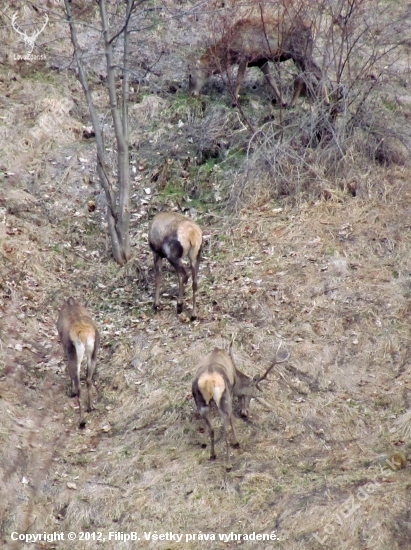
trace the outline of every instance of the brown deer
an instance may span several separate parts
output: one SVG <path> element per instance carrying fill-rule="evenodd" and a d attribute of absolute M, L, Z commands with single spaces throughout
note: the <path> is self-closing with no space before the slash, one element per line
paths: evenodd
<path fill-rule="evenodd" d="M 232 342 L 231 342 L 228 355 L 224 349 L 216 348 L 200 362 L 192 387 L 192 392 L 200 415 L 205 419 L 210 435 L 210 460 L 214 460 L 216 456 L 214 446 L 214 429 L 209 415 L 210 411 L 209 407 L 211 400 L 215 402 L 220 412 L 223 422 L 226 445 L 226 469 L 231 470 L 228 432 L 230 423 L 234 438 L 233 447 L 239 448 L 233 420 L 233 397 L 238 397 L 240 405 L 240 413 L 242 417 L 248 417 L 248 410 L 251 399 L 254 398 L 266 407 L 271 408 L 271 406 L 257 394 L 261 389 L 258 384 L 264 380 L 276 364 L 287 360 L 289 356 L 277 361 L 278 354 L 281 344 L 278 348 L 275 359 L 262 376 L 256 375 L 252 378 L 242 372 L 236 367 L 232 353 Z"/>
<path fill-rule="evenodd" d="M 87 389 L 88 393 L 87 412 L 92 410 L 91 390 L 93 373 L 95 369 L 100 340 L 98 331 L 95 324 L 91 318 L 88 310 L 71 296 L 64 304 L 60 311 L 57 323 L 57 330 L 67 358 L 68 364 L 68 370 L 71 381 L 71 397 L 77 396 L 80 415 L 79 427 L 83 429 L 86 423 L 84 417 L 81 402 L 80 375 L 81 364 L 85 354 L 87 361 Z"/>
<path fill-rule="evenodd" d="M 155 290 L 154 309 L 158 309 L 161 280 L 161 271 L 163 258 L 167 259 L 177 272 L 179 283 L 179 293 L 177 301 L 177 315 L 183 311 L 183 305 L 184 287 L 188 280 L 188 275 L 181 259 L 188 255 L 191 268 L 193 296 L 193 306 L 191 320 L 195 320 L 197 316 L 196 309 L 196 300 L 198 272 L 201 257 L 202 239 L 202 232 L 199 226 L 190 219 L 181 214 L 173 212 L 161 212 L 154 217 L 149 228 L 148 241 L 154 257 L 155 277 Z"/>
<path fill-rule="evenodd" d="M 299 17 L 284 20 L 253 18 L 240 20 L 231 27 L 218 42 L 209 47 L 197 62 L 189 77 L 189 91 L 194 96 L 198 96 L 207 78 L 212 74 L 220 74 L 227 71 L 233 65 L 238 65 L 236 84 L 234 92 L 234 101 L 238 103 L 238 94 L 244 79 L 246 68 L 256 66 L 261 69 L 273 91 L 277 102 L 282 106 L 286 106 L 271 74 L 268 62 L 272 61 L 277 63 L 292 59 L 302 74 L 296 78 L 294 93 L 290 103 L 291 108 L 295 106 L 297 100 L 305 85 L 309 90 L 312 86 L 312 74 L 318 82 L 319 94 L 325 105 L 329 105 L 327 90 L 323 82 L 323 76 L 320 68 L 313 59 L 313 51 L 314 41 L 311 26 Z"/>

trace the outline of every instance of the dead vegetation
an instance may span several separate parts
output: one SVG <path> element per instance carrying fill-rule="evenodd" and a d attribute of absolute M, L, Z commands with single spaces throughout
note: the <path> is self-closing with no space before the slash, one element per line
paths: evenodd
<path fill-rule="evenodd" d="M 13 547 L 9 533 L 80 532 L 138 532 L 144 547 L 161 549 L 237 547 L 238 540 L 219 541 L 218 534 L 276 533 L 279 541 L 242 543 L 256 549 L 405 549 L 410 547 L 409 461 L 411 250 L 409 165 L 376 164 L 367 156 L 347 147 L 346 162 L 329 171 L 321 161 L 322 149 L 299 146 L 301 160 L 279 160 L 272 171 L 242 168 L 246 131 L 238 115 L 206 98 L 204 108 L 177 93 L 142 97 L 131 112 L 133 130 L 131 240 L 135 258 L 121 269 L 113 262 L 105 229 L 104 200 L 95 178 L 94 147 L 75 132 L 84 109 L 79 88 L 70 74 L 47 82 L 9 70 L 1 75 L 2 113 L 8 133 L 3 135 L 0 204 L 0 404 L 2 419 L 0 461 L 0 526 L 5 547 Z M 275 366 L 264 394 L 275 407 L 271 412 L 253 401 L 249 420 L 234 419 L 241 449 L 231 451 L 232 472 L 226 473 L 222 456 L 209 463 L 209 449 L 200 448 L 205 434 L 190 391 L 199 358 L 215 346 L 227 349 L 232 334 L 237 333 L 236 363 L 248 376 L 265 370 L 282 339 L 290 352 L 289 362 Z M 189 209 L 204 231 L 204 251 L 199 273 L 198 321 L 175 317 L 176 278 L 172 269 L 165 271 L 161 312 L 152 312 L 154 273 L 147 238 L 149 219 L 162 207 L 179 208 Z M 99 329 L 102 343 L 93 398 L 96 410 L 88 416 L 86 430 L 77 430 L 78 412 L 67 394 L 69 383 L 55 325 L 61 301 L 71 295 L 85 299 Z M 55 107 L 69 88 L 75 109 L 52 119 L 54 131 L 39 134 L 37 145 L 23 151 L 17 143 L 43 120 L 35 108 L 48 96 Z M 143 541 L 144 532 L 217 535 L 216 542 Z M 227 113 L 204 137 L 204 162 L 197 166 L 196 134 L 216 110 Z M 236 211 L 218 208 L 228 192 L 243 192 Z M 298 189 L 280 177 L 280 169 L 309 191 L 295 199 Z M 267 100 L 253 92 L 254 112 L 260 115 Z M 215 410 L 216 444 L 220 449 L 223 432 Z M 95 548 L 95 541 L 77 541 L 77 548 Z M 218 142 L 226 153 L 208 154 Z M 120 542 L 106 540 L 104 548 L 118 548 Z M 259 141 L 260 162 L 268 152 Z M 73 548 L 73 542 L 62 541 L 58 548 Z M 386 469 L 387 461 L 401 466 Z M 303 105 L 299 114 L 309 117 Z M 406 461 L 394 459 L 401 452 Z"/>
<path fill-rule="evenodd" d="M 408 470 L 383 471 L 379 460 L 399 448 L 407 454 L 409 441 L 393 422 L 409 407 L 409 272 L 410 227 L 403 226 L 411 201 L 405 182 L 409 176 L 407 169 L 399 169 L 384 199 L 372 200 L 344 196 L 340 201 L 325 200 L 279 211 L 273 202 L 256 212 L 244 211 L 235 222 L 202 219 L 208 242 L 200 272 L 199 322 L 185 324 L 176 318 L 173 294 L 176 290 L 175 275 L 170 269 L 163 311 L 152 313 L 153 271 L 146 243 L 147 215 L 135 233 L 135 253 L 141 270 L 147 274 L 148 287 L 135 282 L 135 275 L 115 267 L 101 238 L 95 235 L 93 249 L 84 250 L 88 238 L 79 231 L 95 213 L 84 212 L 77 225 L 65 224 L 66 215 L 63 210 L 58 221 L 44 227 L 36 243 L 28 240 L 34 226 L 19 216 L 5 215 L 11 233 L 2 239 L 3 315 L 2 343 L 6 365 L 2 382 L 3 424 L 2 468 L 7 480 L 3 514 L 3 539 L 14 529 L 34 531 L 59 530 L 219 533 L 277 532 L 282 548 L 322 547 L 313 535 L 323 540 L 325 548 L 349 548 L 367 544 L 383 550 L 401 535 L 407 545 L 403 527 L 409 503 L 406 478 Z M 201 448 L 203 426 L 189 389 L 199 356 L 208 352 L 210 344 L 226 348 L 231 332 L 237 331 L 240 345 L 237 362 L 248 375 L 263 369 L 274 353 L 278 337 L 284 340 L 292 353 L 289 364 L 279 365 L 266 392 L 275 407 L 271 414 L 254 402 L 249 421 L 236 420 L 241 449 L 232 451 L 233 473 L 224 473 L 224 460 L 208 463 L 208 451 Z M 78 289 L 87 297 L 102 333 L 103 351 L 98 367 L 96 411 L 91 414 L 84 434 L 76 429 L 78 415 L 67 398 L 68 380 L 54 326 L 60 299 Z M 52 392 L 41 412 L 35 396 L 49 387 Z M 46 350 L 43 334 L 52 335 L 53 346 Z M 64 446 L 56 448 L 55 437 L 63 432 Z M 180 547 L 152 542 L 147 547 Z M 29 506 L 14 507 L 21 497 Z M 10 463 L 17 465 L 17 472 L 9 474 Z M 18 446 L 29 449 L 25 460 Z M 185 547 L 199 548 L 194 541 Z"/>

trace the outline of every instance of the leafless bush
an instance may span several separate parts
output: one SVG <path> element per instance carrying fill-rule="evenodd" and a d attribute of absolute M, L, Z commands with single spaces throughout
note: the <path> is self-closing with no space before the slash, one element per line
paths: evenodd
<path fill-rule="evenodd" d="M 211 107 L 204 118 L 189 121 L 188 130 L 188 135 L 197 145 L 197 154 L 199 158 L 198 163 L 200 164 L 211 158 L 218 158 L 235 140 L 235 135 L 243 133 L 246 128 L 240 118 L 238 113 L 223 106 Z"/>
<path fill-rule="evenodd" d="M 410 29 L 408 6 L 397 9 L 394 22 L 390 5 L 385 2 L 365 0 L 343 0 L 337 3 L 327 0 L 315 5 L 311 3 L 297 3 L 284 0 L 279 2 L 266 2 L 259 6 L 262 18 L 272 16 L 283 18 L 291 15 L 311 18 L 316 41 L 315 56 L 327 77 L 331 106 L 324 110 L 317 99 L 311 97 L 311 107 L 307 110 L 307 102 L 298 107 L 298 112 L 294 113 L 281 109 L 275 113 L 272 120 L 255 129 L 249 143 L 246 162 L 232 191 L 231 201 L 255 200 L 258 193 L 271 196 L 290 195 L 298 200 L 308 192 L 318 197 L 330 184 L 336 188 L 346 188 L 343 179 L 352 177 L 355 171 L 374 161 L 383 165 L 407 163 L 411 147 L 411 135 L 406 120 L 410 99 L 406 91 L 409 62 L 407 51 Z M 279 89 L 287 87 L 291 75 L 285 70 L 276 73 Z M 227 74 L 229 88 L 234 80 Z M 281 76 L 285 73 L 287 78 L 281 83 Z M 246 10 L 242 2 L 241 9 Z"/>

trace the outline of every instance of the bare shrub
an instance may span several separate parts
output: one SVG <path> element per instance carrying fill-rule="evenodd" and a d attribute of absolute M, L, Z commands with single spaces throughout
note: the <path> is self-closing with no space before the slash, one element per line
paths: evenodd
<path fill-rule="evenodd" d="M 303 117 L 291 113 L 283 118 L 282 122 L 271 121 L 262 126 L 250 139 L 246 163 L 242 169 L 242 177 L 233 194 L 233 199 L 239 198 L 243 200 L 248 196 L 257 194 L 263 190 L 256 187 L 257 181 L 261 182 L 271 196 L 292 195 L 299 197 L 303 191 L 307 191 L 314 183 L 320 190 L 322 185 L 327 185 L 327 170 L 336 161 L 327 145 L 332 141 L 338 143 L 338 137 L 325 112 L 307 112 Z M 267 177 L 262 176 L 267 171 Z"/>
<path fill-rule="evenodd" d="M 353 177 L 356 170 L 361 171 L 371 161 L 387 166 L 391 164 L 403 165 L 408 161 L 411 141 L 406 109 L 411 103 L 404 90 L 409 65 L 406 42 L 410 27 L 406 6 L 397 10 L 394 22 L 389 5 L 381 1 L 355 0 L 336 3 L 326 0 L 319 5 L 290 2 L 285 0 L 281 2 L 265 2 L 260 11 L 263 19 L 275 13 L 277 17 L 310 17 L 316 40 L 315 56 L 327 77 L 332 106 L 325 110 L 316 97 L 311 98 L 311 107 L 307 109 L 307 103 L 299 105 L 298 112 L 291 113 L 281 109 L 271 116 L 272 120 L 259 125 L 251 124 L 247 110 L 241 108 L 240 113 L 253 131 L 248 147 L 247 161 L 236 178 L 236 183 L 231 192 L 231 203 L 237 205 L 245 200 L 255 201 L 257 193 L 277 197 L 283 195 L 291 196 L 298 201 L 309 193 L 320 197 L 325 188 L 348 189 L 342 179 Z M 287 85 L 287 81 L 281 81 L 281 72 L 275 71 L 279 89 Z M 227 75 L 228 85 L 234 80 Z"/>

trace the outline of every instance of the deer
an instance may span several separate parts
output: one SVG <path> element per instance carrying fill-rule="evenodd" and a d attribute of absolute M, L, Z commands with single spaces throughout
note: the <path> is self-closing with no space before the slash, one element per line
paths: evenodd
<path fill-rule="evenodd" d="M 300 94 L 304 88 L 309 90 L 312 86 L 312 75 L 318 81 L 319 95 L 325 105 L 330 105 L 326 87 L 323 82 L 323 73 L 313 58 L 313 50 L 314 42 L 311 26 L 299 17 L 280 20 L 256 18 L 241 19 L 228 29 L 221 39 L 209 47 L 202 56 L 198 59 L 189 76 L 189 91 L 193 97 L 197 97 L 208 77 L 213 74 L 220 74 L 229 70 L 232 65 L 238 65 L 236 83 L 233 95 L 235 104 L 238 104 L 238 94 L 244 79 L 246 68 L 256 66 L 261 69 L 273 91 L 277 103 L 283 107 L 287 107 L 287 103 L 283 99 L 270 72 L 269 61 L 277 63 L 292 59 L 301 73 L 295 80 L 294 87 L 294 93 L 289 106 L 294 107 Z"/>
<path fill-rule="evenodd" d="M 202 230 L 193 220 L 179 213 L 168 211 L 156 214 L 150 224 L 148 236 L 149 246 L 153 253 L 155 272 L 155 295 L 153 308 L 158 311 L 160 290 L 162 275 L 162 262 L 165 257 L 174 268 L 178 276 L 179 284 L 179 292 L 177 300 L 177 315 L 183 312 L 183 306 L 184 289 L 188 279 L 188 274 L 182 262 L 183 258 L 187 256 L 190 263 L 192 278 L 193 301 L 191 318 L 192 322 L 197 318 L 196 299 L 198 284 L 198 274 L 201 257 L 202 241 Z"/>
<path fill-rule="evenodd" d="M 278 355 L 281 345 L 278 347 L 275 359 L 262 375 L 256 375 L 252 378 L 239 370 L 235 363 L 232 352 L 232 341 L 228 353 L 223 349 L 215 347 L 213 351 L 201 360 L 192 385 L 192 392 L 199 414 L 206 422 L 210 438 L 210 460 L 215 460 L 214 429 L 210 417 L 210 403 L 213 399 L 222 417 L 226 446 L 226 470 L 230 471 L 232 467 L 229 450 L 229 426 L 231 426 L 233 437 L 233 447 L 238 449 L 239 445 L 234 425 L 233 406 L 233 398 L 237 397 L 239 401 L 241 418 L 249 418 L 249 405 L 252 397 L 271 410 L 272 406 L 259 396 L 258 392 L 263 390 L 258 386 L 268 375 L 276 364 L 286 361 L 288 357 L 278 360 Z"/>
<path fill-rule="evenodd" d="M 77 396 L 80 416 L 79 428 L 84 428 L 86 424 L 81 403 L 80 372 L 82 362 L 85 354 L 87 361 L 87 390 L 88 394 L 87 405 L 87 413 L 92 410 L 91 388 L 93 375 L 96 365 L 97 355 L 100 343 L 100 339 L 98 330 L 87 309 L 83 306 L 73 297 L 69 297 L 60 310 L 57 323 L 57 330 L 67 359 L 69 376 L 71 381 L 71 397 Z"/>

